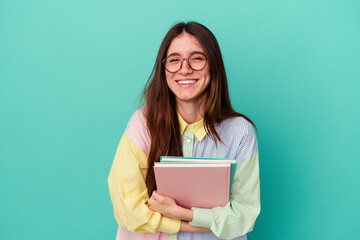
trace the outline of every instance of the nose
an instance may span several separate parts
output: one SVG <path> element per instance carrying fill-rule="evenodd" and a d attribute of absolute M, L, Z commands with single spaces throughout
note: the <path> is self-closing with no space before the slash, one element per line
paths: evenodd
<path fill-rule="evenodd" d="M 179 73 L 183 74 L 187 74 L 192 72 L 193 71 L 190 67 L 188 61 L 189 60 L 185 58 L 181 60 L 183 61 L 182 62 L 181 67 L 179 71 Z"/>

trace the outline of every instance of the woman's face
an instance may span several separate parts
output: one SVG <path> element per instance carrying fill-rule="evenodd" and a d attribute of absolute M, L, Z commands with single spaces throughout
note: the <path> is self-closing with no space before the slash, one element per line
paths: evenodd
<path fill-rule="evenodd" d="M 208 62 L 203 70 L 196 71 L 189 67 L 188 62 L 184 59 L 180 70 L 174 73 L 169 72 L 165 69 L 165 73 L 168 86 L 174 94 L 176 96 L 177 104 L 188 102 L 192 102 L 197 104 L 201 104 L 204 96 L 205 90 L 208 86 L 210 82 L 211 77 L 210 72 L 210 67 Z M 184 33 L 173 39 L 169 47 L 167 52 L 167 56 L 172 54 L 176 54 L 182 58 L 188 58 L 192 53 L 196 52 L 200 52 L 206 55 L 204 50 L 198 41 L 197 38 L 187 33 Z"/>

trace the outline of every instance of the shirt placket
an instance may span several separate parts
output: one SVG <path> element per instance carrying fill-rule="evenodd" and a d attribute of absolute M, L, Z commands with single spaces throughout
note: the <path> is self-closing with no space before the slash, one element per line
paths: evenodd
<path fill-rule="evenodd" d="M 194 137 L 194 133 L 187 129 L 186 130 L 184 133 L 183 146 L 183 156 L 186 157 L 193 157 L 193 153 Z"/>

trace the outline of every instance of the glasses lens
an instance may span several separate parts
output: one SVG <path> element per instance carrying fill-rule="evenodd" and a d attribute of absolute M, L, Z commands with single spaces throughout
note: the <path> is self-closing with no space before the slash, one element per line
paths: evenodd
<path fill-rule="evenodd" d="M 189 63 L 192 69 L 196 70 L 200 70 L 204 68 L 206 64 L 206 57 L 202 54 L 194 54 L 189 57 Z"/>
<path fill-rule="evenodd" d="M 171 56 L 167 58 L 165 62 L 165 67 L 168 71 L 172 72 L 175 72 L 179 70 L 181 65 L 181 58 L 178 56 Z"/>
<path fill-rule="evenodd" d="M 201 70 L 206 66 L 206 60 L 207 62 L 206 56 L 200 53 L 197 53 L 192 55 L 188 58 L 188 63 L 191 68 L 196 71 Z M 170 56 L 167 58 L 166 59 L 164 64 L 167 71 L 174 73 L 178 71 L 181 68 L 182 62 L 185 58 L 184 59 L 179 56 Z"/>

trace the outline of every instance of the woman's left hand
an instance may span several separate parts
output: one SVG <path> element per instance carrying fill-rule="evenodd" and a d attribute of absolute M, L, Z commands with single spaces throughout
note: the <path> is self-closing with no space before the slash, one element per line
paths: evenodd
<path fill-rule="evenodd" d="M 183 220 L 191 221 L 192 219 L 192 210 L 183 208 L 177 205 L 175 200 L 169 197 L 164 196 L 159 194 L 155 191 L 153 191 L 152 197 L 148 200 L 149 208 L 152 210 L 160 213 L 164 216 L 169 218 Z"/>

